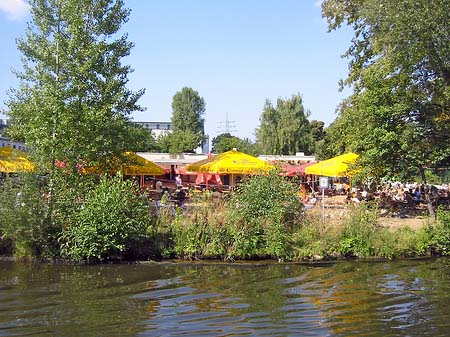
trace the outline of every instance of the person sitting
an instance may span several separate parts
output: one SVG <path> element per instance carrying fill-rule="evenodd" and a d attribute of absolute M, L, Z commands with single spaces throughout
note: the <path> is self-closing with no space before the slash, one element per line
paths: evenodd
<path fill-rule="evenodd" d="M 182 206 L 184 203 L 186 198 L 186 194 L 184 190 L 185 189 L 179 189 L 181 190 L 177 190 L 175 196 L 175 203 L 180 206 Z"/>

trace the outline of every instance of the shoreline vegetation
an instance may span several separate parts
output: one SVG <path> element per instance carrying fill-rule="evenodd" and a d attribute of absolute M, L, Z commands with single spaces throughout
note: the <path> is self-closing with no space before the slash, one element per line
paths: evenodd
<path fill-rule="evenodd" d="M 0 218 L 0 255 L 13 255 L 20 260 L 35 259 L 92 263 L 147 260 L 170 261 L 176 259 L 180 261 L 220 261 L 231 264 L 239 261 L 310 262 L 355 259 L 372 260 L 450 255 L 450 210 L 439 207 L 434 218 L 423 215 L 406 218 L 386 217 L 378 207 L 376 202 L 365 202 L 358 205 L 346 205 L 338 202 L 338 207 L 327 207 L 323 213 L 320 202 L 313 208 L 305 208 L 298 195 L 298 184 L 275 174 L 248 177 L 225 199 L 214 199 L 210 190 L 192 198 L 181 207 L 169 206 L 163 199 L 156 210 L 145 191 L 141 190 L 130 180 L 123 179 L 122 175 L 101 177 L 99 181 L 81 184 L 77 189 L 66 190 L 59 196 L 52 225 L 48 223 L 45 197 L 40 190 L 41 181 L 29 174 L 18 179 L 6 179 L 3 184 L 2 207 Z M 390 223 L 383 223 L 386 218 Z"/>
<path fill-rule="evenodd" d="M 10 139 L 23 142 L 29 150 L 34 173 L 12 176 L 2 172 L 0 195 L 0 253 L 27 259 L 61 259 L 91 263 L 156 259 L 215 260 L 228 261 L 272 259 L 276 261 L 318 261 L 354 258 L 369 259 L 450 255 L 450 214 L 447 188 L 444 205 L 438 206 L 428 182 L 448 180 L 450 161 L 450 90 L 448 1 L 405 0 L 400 2 L 373 0 L 322 0 L 322 13 L 330 32 L 347 25 L 355 33 L 343 56 L 349 61 L 348 75 L 339 82 L 340 89 L 351 88 L 351 93 L 336 107 L 337 117 L 327 128 L 323 121 L 312 120 L 299 92 L 288 98 L 279 97 L 274 105 L 267 97 L 255 133 L 255 142 L 222 133 L 212 140 L 213 154 L 239 147 L 253 154 L 316 154 L 318 161 L 351 152 L 359 157 L 343 174 L 316 173 L 316 176 L 351 176 L 351 184 L 375 185 L 383 180 L 422 183 L 419 200 L 409 198 L 410 207 L 421 201 L 431 216 L 413 229 L 400 223 L 389 229 L 382 220 L 399 212 L 396 207 L 406 199 L 371 201 L 328 210 L 323 217 L 317 206 L 306 208 L 299 196 L 299 184 L 276 173 L 248 176 L 223 200 L 213 200 L 209 192 L 202 193 L 181 207 L 169 206 L 164 199 L 155 202 L 130 179 L 125 179 L 120 175 L 100 176 L 88 171 L 115 172 L 126 164 L 136 165 L 125 153 L 146 150 L 177 154 L 194 151 L 205 142 L 205 101 L 195 89 L 185 87 L 173 96 L 170 132 L 155 139 L 145 128 L 134 125 L 131 114 L 146 110 L 138 103 L 146 89 L 131 90 L 126 87 L 133 67 L 123 60 L 129 56 L 134 45 L 122 27 L 130 18 L 130 10 L 119 0 L 91 1 L 68 0 L 58 1 L 30 1 L 30 21 L 23 37 L 16 40 L 23 67 L 15 72 L 19 85 L 9 92 L 4 111 L 9 120 L 5 133 Z M 12 167 L 1 172 L 23 171 Z M 199 170 L 215 174 L 219 170 Z M 251 173 L 245 169 L 237 173 Z"/>

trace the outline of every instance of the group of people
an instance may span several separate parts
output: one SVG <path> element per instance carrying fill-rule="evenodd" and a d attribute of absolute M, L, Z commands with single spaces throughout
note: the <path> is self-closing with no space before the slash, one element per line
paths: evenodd
<path fill-rule="evenodd" d="M 449 185 L 428 185 L 416 183 L 412 183 L 406 184 L 398 182 L 388 183 L 380 185 L 374 189 L 367 186 L 352 186 L 348 183 L 337 183 L 325 189 L 325 195 L 329 196 L 344 195 L 345 197 L 344 202 L 348 204 L 358 204 L 369 201 L 376 201 L 380 208 L 386 208 L 399 207 L 415 209 L 418 205 L 430 202 L 435 206 L 442 205 L 445 207 L 450 207 L 450 196 Z M 299 190 L 299 195 L 302 201 L 306 205 L 312 205 L 316 204 L 322 192 L 320 188 L 309 183 L 301 183 Z"/>
<path fill-rule="evenodd" d="M 449 206 L 450 198 L 449 185 L 441 185 L 419 184 L 417 183 L 405 184 L 397 182 L 395 183 L 389 183 L 379 186 L 377 190 L 377 194 L 379 197 L 381 205 L 397 204 L 401 203 L 410 206 L 416 206 L 422 203 L 426 203 L 431 202 L 435 206 L 442 205 Z"/>

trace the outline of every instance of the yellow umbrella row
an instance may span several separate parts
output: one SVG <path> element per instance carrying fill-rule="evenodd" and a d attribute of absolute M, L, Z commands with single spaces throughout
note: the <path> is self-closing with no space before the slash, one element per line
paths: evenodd
<path fill-rule="evenodd" d="M 28 158 L 26 153 L 12 148 L 8 146 L 0 148 L 0 172 L 9 173 L 34 171 L 35 166 Z M 117 169 L 122 171 L 126 175 L 161 175 L 165 173 L 164 168 L 150 161 L 143 158 L 132 152 L 127 152 L 124 154 L 126 162 L 121 162 L 117 164 Z M 96 167 L 84 168 L 85 173 L 102 173 L 99 168 Z"/>
<path fill-rule="evenodd" d="M 255 174 L 268 172 L 274 168 L 273 166 L 260 159 L 236 150 L 231 150 L 215 156 L 190 164 L 186 166 L 186 171 L 207 173 L 226 174 Z"/>
<path fill-rule="evenodd" d="M 0 172 L 8 173 L 23 172 L 27 172 L 34 171 L 35 167 L 33 163 L 28 159 L 26 153 L 15 149 L 9 146 L 0 148 Z"/>
<path fill-rule="evenodd" d="M 305 168 L 305 174 L 312 174 L 321 176 L 334 177 L 343 177 L 348 176 L 350 172 L 348 171 L 349 165 L 355 163 L 358 155 L 354 153 L 347 153 L 327 160 L 321 161 L 313 165 L 309 166 Z"/>
<path fill-rule="evenodd" d="M 119 160 L 114 163 L 111 163 L 109 171 L 113 171 L 120 170 L 125 175 L 133 176 L 148 175 L 163 175 L 165 172 L 164 168 L 158 165 L 153 162 L 142 157 L 132 152 L 125 152 L 124 154 L 125 162 Z M 95 166 L 94 167 L 90 167 L 83 169 L 87 173 L 105 173 L 105 170 Z"/>

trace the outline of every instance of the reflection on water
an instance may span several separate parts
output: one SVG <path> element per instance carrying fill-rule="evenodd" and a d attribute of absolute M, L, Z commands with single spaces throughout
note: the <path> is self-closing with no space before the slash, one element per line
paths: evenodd
<path fill-rule="evenodd" d="M 199 336 L 345 336 L 349 335 L 380 336 L 450 336 L 450 259 L 368 263 L 346 262 L 314 266 L 310 265 L 280 264 L 260 266 L 226 265 L 182 265 L 160 264 L 83 266 L 35 264 L 18 264 L 8 261 L 0 261 L 0 336 L 178 336 L 182 335 Z"/>

